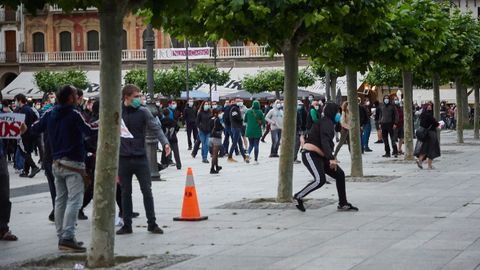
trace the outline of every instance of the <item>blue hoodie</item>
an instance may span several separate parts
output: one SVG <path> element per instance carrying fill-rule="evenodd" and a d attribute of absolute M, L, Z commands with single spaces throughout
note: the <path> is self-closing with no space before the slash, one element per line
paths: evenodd
<path fill-rule="evenodd" d="M 73 161 L 84 162 L 86 157 L 85 142 L 85 137 L 93 135 L 97 132 L 97 128 L 93 127 L 85 121 L 80 112 L 76 110 L 74 106 L 70 105 L 56 105 L 54 108 L 46 112 L 39 121 L 38 121 L 31 127 L 31 131 L 37 134 L 47 131 L 48 133 L 48 138 L 53 160 L 56 160 L 66 158 Z"/>

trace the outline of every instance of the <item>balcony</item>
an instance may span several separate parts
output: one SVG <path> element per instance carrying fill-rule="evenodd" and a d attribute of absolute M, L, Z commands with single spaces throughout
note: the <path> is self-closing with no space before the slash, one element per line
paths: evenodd
<path fill-rule="evenodd" d="M 16 63 L 17 61 L 17 53 L 15 52 L 0 52 L 0 64 L 5 63 Z"/>
<path fill-rule="evenodd" d="M 59 5 L 50 5 L 48 10 L 51 12 L 63 13 L 64 11 L 59 7 L 57 6 Z M 98 11 L 99 10 L 95 7 L 87 7 L 85 11 Z M 84 10 L 83 10 L 81 9 L 77 11 L 84 12 Z M 76 10 L 71 11 L 74 12 L 78 10 Z"/>
<path fill-rule="evenodd" d="M 0 23 L 15 23 L 20 22 L 20 13 L 14 10 L 2 8 L 0 8 Z"/>
<path fill-rule="evenodd" d="M 100 51 L 73 51 L 71 52 L 65 52 L 19 53 L 19 63 L 24 64 L 61 63 L 100 63 Z M 217 59 L 261 58 L 269 58 L 270 55 L 266 46 L 242 46 L 238 47 L 221 47 L 217 48 Z M 158 61 L 167 61 L 184 60 L 186 57 L 186 48 L 163 48 L 154 50 L 154 59 Z M 189 59 L 214 59 L 215 55 L 215 51 L 213 47 L 205 47 L 201 48 L 189 48 L 188 53 Z M 146 61 L 146 50 L 124 50 L 122 53 L 122 62 Z M 281 55 L 277 54 L 273 57 L 281 57 Z"/>

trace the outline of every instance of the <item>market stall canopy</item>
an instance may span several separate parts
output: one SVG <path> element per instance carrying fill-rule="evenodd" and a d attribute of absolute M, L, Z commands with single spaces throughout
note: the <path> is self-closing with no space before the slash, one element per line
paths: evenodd
<path fill-rule="evenodd" d="M 191 90 L 193 91 L 189 91 L 189 98 L 190 98 L 198 100 L 205 100 L 209 99 L 210 95 L 201 91 L 195 90 Z M 180 99 L 187 99 L 187 92 L 182 90 Z"/>

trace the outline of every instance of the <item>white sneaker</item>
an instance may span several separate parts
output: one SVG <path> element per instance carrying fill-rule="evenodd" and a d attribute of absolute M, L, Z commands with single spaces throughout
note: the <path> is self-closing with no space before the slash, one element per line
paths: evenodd
<path fill-rule="evenodd" d="M 123 218 L 121 218 L 117 216 L 115 222 L 115 226 L 118 227 L 122 227 L 124 225 Z"/>
<path fill-rule="evenodd" d="M 253 165 L 259 165 L 259 162 L 258 161 L 254 161 Z"/>

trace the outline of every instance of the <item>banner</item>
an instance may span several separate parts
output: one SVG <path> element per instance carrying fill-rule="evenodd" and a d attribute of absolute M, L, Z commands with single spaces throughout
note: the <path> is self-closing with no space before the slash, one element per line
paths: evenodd
<path fill-rule="evenodd" d="M 11 113 L 3 113 L 1 114 L 0 115 L 0 138 L 5 139 L 16 139 L 20 138 L 21 133 L 20 131 L 21 127 L 25 120 L 25 115 L 23 114 Z"/>
<path fill-rule="evenodd" d="M 184 48 L 171 48 L 167 49 L 158 49 L 158 57 L 161 59 L 185 59 L 187 54 L 187 50 Z M 206 47 L 202 47 L 204 48 L 188 48 L 188 57 L 191 59 L 206 59 L 210 57 L 210 48 Z"/>

